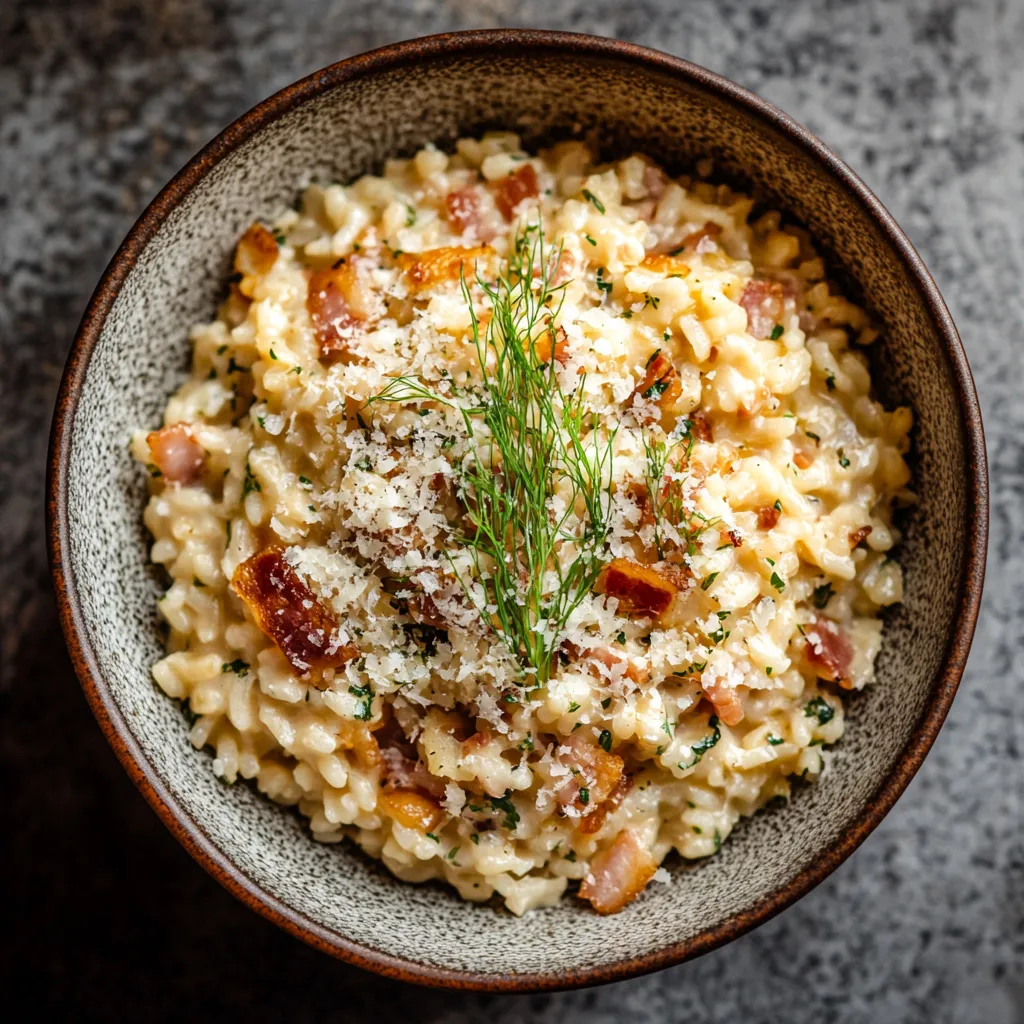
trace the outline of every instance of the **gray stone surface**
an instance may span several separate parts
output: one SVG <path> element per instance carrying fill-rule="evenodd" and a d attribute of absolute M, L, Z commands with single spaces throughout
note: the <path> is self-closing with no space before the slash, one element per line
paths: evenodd
<path fill-rule="evenodd" d="M 1022 1022 L 1024 1013 L 1024 266 L 1024 4 L 1016 0 L 725 2 L 566 0 L 310 0 L 67 1 L 9 0 L 0 6 L 0 332 L 4 358 L 0 456 L 0 752 L 4 783 L 5 927 L 0 949 L 5 994 L 31 993 L 35 1017 L 156 1020 L 219 1017 L 467 1022 L 726 1021 Z M 91 289 L 125 231 L 163 182 L 208 138 L 263 96 L 321 65 L 389 41 L 449 29 L 512 24 L 565 28 L 631 39 L 693 59 L 754 89 L 808 125 L 863 175 L 911 236 L 946 296 L 971 358 L 986 418 L 993 488 L 990 566 L 983 613 L 965 681 L 944 731 L 919 775 L 886 821 L 851 859 L 805 900 L 749 936 L 698 961 L 646 978 L 580 993 L 512 998 L 425 992 L 363 974 L 307 949 L 238 905 L 187 858 L 132 789 L 89 717 L 61 644 L 45 561 L 42 518 L 43 467 L 50 414 L 66 350 Z"/>

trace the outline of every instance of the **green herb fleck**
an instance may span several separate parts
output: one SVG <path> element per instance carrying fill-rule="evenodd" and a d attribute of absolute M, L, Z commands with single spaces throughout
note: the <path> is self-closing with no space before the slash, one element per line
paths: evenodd
<path fill-rule="evenodd" d="M 607 752 L 610 752 L 612 743 L 612 737 L 609 730 L 603 730 L 599 736 L 598 743 L 601 748 Z"/>
<path fill-rule="evenodd" d="M 776 324 L 773 328 L 770 335 L 770 339 L 774 341 L 778 340 L 782 335 L 784 330 L 782 325 Z"/>
<path fill-rule="evenodd" d="M 601 200 L 588 190 L 584 188 L 581 190 L 583 197 L 597 209 L 599 213 L 603 214 L 606 212 L 605 207 L 601 201 Z"/>
<path fill-rule="evenodd" d="M 782 592 L 785 588 L 785 581 L 779 576 L 777 572 L 773 572 L 770 578 L 770 583 L 777 591 Z"/>
<path fill-rule="evenodd" d="M 825 725 L 833 719 L 835 712 L 834 708 L 820 695 L 813 698 L 804 708 L 806 717 L 817 718 L 819 725 Z"/>
<path fill-rule="evenodd" d="M 241 659 L 236 659 L 231 662 L 222 664 L 222 673 L 226 673 L 231 672 L 240 677 L 245 677 L 248 673 L 250 667 L 248 663 Z"/>
<path fill-rule="evenodd" d="M 505 817 L 503 823 L 503 827 L 511 831 L 515 829 L 520 820 L 519 814 L 510 798 L 511 790 L 507 789 L 503 797 L 499 798 L 490 797 L 489 801 L 493 809 L 504 813 Z"/>

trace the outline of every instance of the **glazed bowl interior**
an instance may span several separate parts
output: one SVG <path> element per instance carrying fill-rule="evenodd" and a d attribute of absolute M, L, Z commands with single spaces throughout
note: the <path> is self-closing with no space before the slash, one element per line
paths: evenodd
<path fill-rule="evenodd" d="M 66 628 L 88 696 L 123 761 L 170 826 L 202 862 L 245 899 L 317 945 L 374 969 L 435 983 L 535 989 L 623 977 L 695 955 L 761 921 L 818 882 L 861 841 L 902 791 L 946 713 L 969 642 L 983 547 L 984 459 L 969 376 L 946 310 L 905 242 L 857 181 L 782 116 L 699 68 L 620 44 L 566 37 L 491 34 L 408 44 L 336 66 L 267 102 L 208 148 L 157 200 L 114 261 L 86 317 L 68 371 L 55 429 L 52 474 L 53 555 Z M 160 581 L 148 566 L 148 541 L 141 519 L 146 483 L 126 450 L 132 429 L 158 425 L 165 401 L 188 371 L 188 325 L 211 317 L 224 289 L 233 245 L 248 223 L 294 201 L 309 179 L 349 181 L 431 141 L 442 147 L 495 127 L 517 129 L 529 148 L 562 138 L 589 137 L 607 157 L 644 151 L 677 173 L 709 155 L 717 177 L 753 190 L 811 230 L 834 269 L 881 321 L 884 333 L 873 354 L 876 386 L 886 403 L 906 402 L 914 409 L 913 485 L 919 497 L 898 556 L 906 570 L 906 600 L 888 616 L 876 685 L 849 700 L 848 728 L 822 781 L 739 826 L 719 855 L 692 867 L 670 862 L 672 884 L 655 884 L 617 917 L 602 918 L 569 900 L 522 917 L 460 901 L 447 887 L 403 884 L 347 847 L 313 843 L 297 816 L 267 801 L 246 785 L 226 786 L 213 776 L 209 754 L 191 749 L 181 708 L 154 687 L 149 668 L 162 652 L 155 610 Z"/>

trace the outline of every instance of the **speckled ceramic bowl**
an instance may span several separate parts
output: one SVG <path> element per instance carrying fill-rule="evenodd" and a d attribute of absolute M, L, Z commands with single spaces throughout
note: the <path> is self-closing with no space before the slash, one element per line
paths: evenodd
<path fill-rule="evenodd" d="M 566 987 L 619 979 L 675 963 L 728 941 L 789 905 L 827 875 L 863 841 L 903 791 L 938 733 L 960 678 L 978 614 L 987 532 L 987 478 L 981 418 L 967 361 L 943 300 L 906 238 L 867 188 L 815 138 L 769 104 L 697 66 L 625 43 L 567 34 L 496 31 L 442 36 L 400 44 L 336 64 L 279 93 L 231 125 L 180 172 L 145 212 L 111 262 L 86 312 L 65 372 L 54 421 L 50 461 L 49 520 L 52 566 L 67 641 L 95 715 L 128 772 L 169 828 L 197 860 L 243 901 L 316 947 L 386 975 L 438 985 L 515 990 Z M 312 842 L 298 819 L 245 786 L 217 782 L 206 754 L 191 749 L 180 709 L 153 685 L 148 670 L 161 651 L 142 515 L 146 484 L 126 452 L 133 427 L 158 424 L 166 399 L 187 372 L 187 326 L 212 314 L 228 273 L 232 245 L 251 220 L 294 198 L 307 173 L 346 181 L 380 167 L 385 158 L 498 126 L 519 130 L 529 146 L 568 136 L 592 138 L 609 156 L 642 150 L 677 171 L 708 155 L 721 178 L 757 191 L 811 229 L 839 274 L 885 324 L 884 340 L 875 348 L 875 379 L 885 401 L 909 401 L 914 411 L 914 486 L 920 498 L 899 557 L 907 571 L 906 600 L 888 619 L 876 686 L 850 700 L 847 730 L 830 773 L 783 808 L 764 812 L 738 828 L 718 856 L 693 866 L 674 865 L 672 885 L 654 885 L 617 917 L 602 918 L 570 900 L 521 918 L 461 901 L 445 887 L 405 885 L 349 849 Z"/>

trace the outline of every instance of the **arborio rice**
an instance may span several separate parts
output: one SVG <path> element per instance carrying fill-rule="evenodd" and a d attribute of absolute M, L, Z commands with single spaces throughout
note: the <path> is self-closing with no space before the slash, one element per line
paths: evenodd
<path fill-rule="evenodd" d="M 572 882 L 598 912 L 613 913 L 643 890 L 671 849 L 690 859 L 713 854 L 741 817 L 822 772 L 843 729 L 842 692 L 869 684 L 882 635 L 877 610 L 902 599 L 901 569 L 887 554 L 899 538 L 890 516 L 908 493 L 908 408 L 888 412 L 872 398 L 864 347 L 877 336 L 864 313 L 830 288 L 807 235 L 768 212 L 751 221 L 752 199 L 696 179 L 672 180 L 641 155 L 603 166 L 575 141 L 530 157 L 511 133 L 460 141 L 451 157 L 430 147 L 350 186 L 308 187 L 298 208 L 248 230 L 238 245 L 230 293 L 215 321 L 193 328 L 193 375 L 168 402 L 163 429 L 134 436 L 133 452 L 153 475 L 145 521 L 172 582 L 159 604 L 170 630 L 167 656 L 153 667 L 156 682 L 194 714 L 191 743 L 214 750 L 213 770 L 227 782 L 250 778 L 269 798 L 299 808 L 319 841 L 353 840 L 403 880 L 443 879 L 472 901 L 499 894 L 514 914 L 557 901 Z"/>

